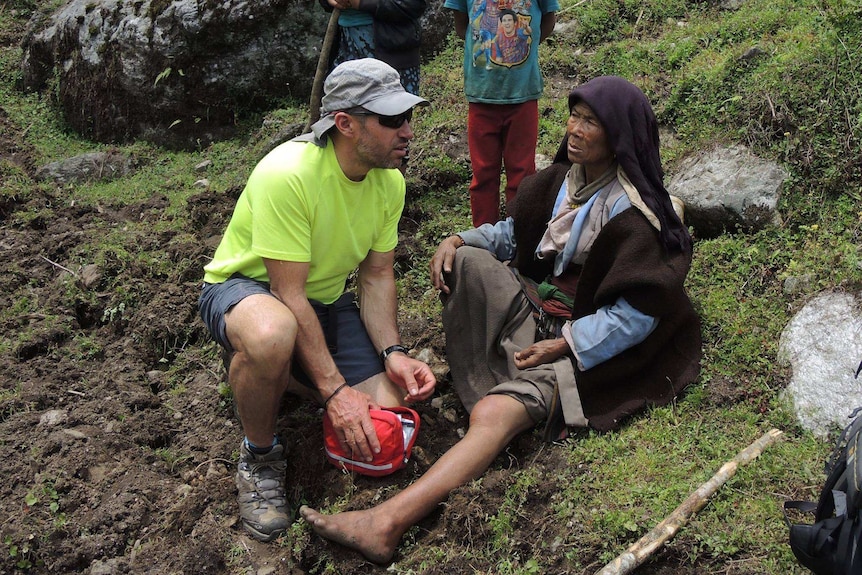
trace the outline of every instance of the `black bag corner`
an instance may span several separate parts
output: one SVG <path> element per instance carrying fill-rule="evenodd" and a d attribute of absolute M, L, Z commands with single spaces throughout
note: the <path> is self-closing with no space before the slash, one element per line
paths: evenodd
<path fill-rule="evenodd" d="M 789 541 L 792 551 L 799 562 L 817 575 L 862 575 L 862 477 L 862 458 L 857 458 L 858 448 L 862 447 L 862 408 L 857 408 L 851 415 L 852 421 L 842 432 L 826 465 L 826 479 L 817 502 L 799 501 L 789 501 L 784 503 L 785 517 L 789 526 Z M 813 524 L 791 523 L 786 514 L 789 509 L 815 514 Z"/>

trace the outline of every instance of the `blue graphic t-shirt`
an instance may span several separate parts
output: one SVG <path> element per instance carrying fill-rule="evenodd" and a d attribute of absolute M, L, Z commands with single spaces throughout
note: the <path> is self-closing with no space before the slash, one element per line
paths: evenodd
<path fill-rule="evenodd" d="M 444 7 L 469 14 L 465 42 L 464 67 L 464 86 L 468 102 L 494 104 L 515 104 L 538 99 L 543 92 L 543 81 L 538 61 L 538 49 L 541 33 L 542 14 L 559 10 L 558 0 L 445 0 Z"/>

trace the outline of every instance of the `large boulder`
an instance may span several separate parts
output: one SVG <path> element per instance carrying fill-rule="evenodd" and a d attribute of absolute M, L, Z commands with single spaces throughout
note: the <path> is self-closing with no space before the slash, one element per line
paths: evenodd
<path fill-rule="evenodd" d="M 686 223 L 693 227 L 699 238 L 713 238 L 729 231 L 755 232 L 767 226 L 780 223 L 781 216 L 777 210 L 777 206 L 782 186 L 788 175 L 785 169 L 778 164 L 755 156 L 744 146 L 736 145 L 727 147 L 719 147 L 697 154 L 682 161 L 677 172 L 667 184 L 668 191 L 685 202 Z"/>
<path fill-rule="evenodd" d="M 828 292 L 819 294 L 808 302 L 792 319 L 781 334 L 778 353 L 778 363 L 792 366 L 792 376 L 784 394 L 793 408 L 801 425 L 815 434 L 823 437 L 848 425 L 851 412 L 862 404 L 862 380 L 857 378 L 857 371 L 862 359 L 862 340 L 858 337 L 862 329 L 862 299 L 858 293 Z"/>
<path fill-rule="evenodd" d="M 41 91 L 56 77 L 55 89 L 66 122 L 77 131 L 104 143 L 141 137 L 171 147 L 199 146 L 232 134 L 238 114 L 264 109 L 285 98 L 308 100 L 329 15 L 313 0 L 206 0 L 72 0 L 51 16 L 34 16 L 23 44 L 22 88 Z M 429 6 L 426 29 L 442 26 L 451 31 L 451 18 L 436 6 Z M 445 37 L 430 36 L 422 53 L 431 54 Z"/>
<path fill-rule="evenodd" d="M 58 98 L 66 121 L 76 130 L 101 141 L 122 140 L 131 137 L 143 137 L 163 144 L 185 146 L 230 134 L 238 111 L 262 108 L 276 98 L 308 94 L 328 16 L 320 9 L 308 9 L 308 4 L 290 0 L 199 2 L 195 0 L 148 0 L 131 2 L 119 0 L 72 0 L 44 22 L 34 22 L 24 43 L 23 82 L 26 89 L 42 89 L 55 72 L 58 77 Z"/>

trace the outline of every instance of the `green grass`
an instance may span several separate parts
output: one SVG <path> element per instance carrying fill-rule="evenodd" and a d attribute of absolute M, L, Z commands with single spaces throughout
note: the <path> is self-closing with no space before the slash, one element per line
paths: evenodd
<path fill-rule="evenodd" d="M 542 573 L 560 566 L 547 564 L 551 549 L 574 570 L 598 569 L 591 561 L 609 561 L 660 521 L 726 461 L 773 426 L 785 430 L 785 437 L 736 474 L 669 544 L 674 552 L 719 573 L 741 564 L 739 573 L 804 573 L 791 556 L 779 505 L 786 499 L 815 496 L 829 444 L 800 429 L 781 394 L 790 374 L 776 359 L 781 330 L 814 292 L 836 288 L 856 292 L 862 283 L 862 157 L 862 4 L 847 0 L 749 0 L 733 11 L 717 11 L 717 3 L 676 0 L 563 0 L 559 21 L 575 25 L 575 35 L 553 38 L 541 48 L 545 75 L 559 77 L 566 87 L 547 91 L 541 101 L 539 151 L 552 156 L 563 133 L 568 88 L 599 74 L 620 74 L 644 88 L 669 134 L 663 154 L 668 174 L 686 155 L 717 143 L 744 143 L 763 156 L 781 162 L 791 172 L 780 203 L 782 224 L 754 234 L 731 234 L 697 242 L 688 288 L 703 321 L 704 359 L 701 378 L 675 405 L 653 410 L 611 434 L 582 433 L 560 449 L 569 465 L 558 472 L 523 466 L 506 474 L 506 501 L 486 518 L 493 534 L 483 544 L 464 547 L 461 542 L 422 539 L 418 531 L 407 535 L 395 573 L 423 572 L 463 553 L 479 573 Z M 105 273 L 107 324 L 136 304 L 135 286 L 127 280 L 140 274 L 172 282 L 177 269 L 166 248 L 187 238 L 186 200 L 201 191 L 194 183 L 205 176 L 215 193 L 237 190 L 280 128 L 306 120 L 303 105 L 288 105 L 255 119 L 236 138 L 193 152 L 168 151 L 144 142 L 114 146 L 139 164 L 135 175 L 111 182 L 93 182 L 62 189 L 33 181 L 24 170 L 8 161 L 0 161 L 0 203 L 48 191 L 63 205 L 120 209 L 162 196 L 167 200 L 161 219 L 103 229 L 72 249 L 73 265 L 98 264 Z M 452 36 L 442 51 L 423 67 L 422 92 L 433 104 L 416 115 L 406 215 L 417 225 L 406 262 L 398 262 L 398 287 L 403 317 L 439 318 L 439 300 L 428 279 L 427 263 L 440 239 L 470 225 L 467 191 L 470 166 L 447 155 L 441 145 L 464 128 L 467 108 L 461 88 L 461 44 Z M 24 131 L 35 162 L 45 163 L 108 147 L 85 140 L 66 129 L 49 94 L 22 94 L 12 87 L 19 76 L 20 48 L 0 49 L 0 98 L 10 123 Z M 538 541 L 530 555 L 520 548 L 519 536 L 529 513 L 551 514 L 555 524 L 572 526 L 558 540 Z M 182 398 L 184 377 L 205 363 L 178 345 L 168 375 L 173 397 Z M 36 3 L 21 0 L 0 6 L 0 35 L 23 24 Z M 65 352 L 85 361 L 102 353 L 97 344 L 63 324 L 72 343 Z M 52 214 L 36 204 L 10 215 L 3 225 L 22 227 Z M 528 496 L 548 482 L 558 487 L 549 504 L 538 512 L 527 508 Z M 16 305 L 0 312 L 3 321 L 40 310 L 23 288 Z M 0 390 L 0 415 L 24 408 L 17 388 Z M 27 328 L 0 336 L 0 351 L 8 352 L 29 341 Z M 70 307 L 92 298 L 70 280 L 61 286 Z M 294 526 L 285 543 L 298 557 L 310 531 Z M 808 292 L 784 293 L 787 277 L 811 276 Z M 170 468 L 181 465 L 186 455 L 165 450 L 158 454 Z M 166 234 L 167 243 L 140 249 L 142 239 L 155 232 Z M 320 557 L 315 573 L 336 572 L 330 557 Z M 21 542 L 5 541 L 6 552 L 29 557 Z M 236 564 L 243 551 L 236 547 L 224 551 L 227 563 Z M 714 397 L 719 385 L 733 389 L 728 400 Z M 193 167 L 206 158 L 213 164 L 204 174 Z M 761 55 L 743 56 L 755 46 Z M 213 347 L 198 352 L 216 354 Z"/>

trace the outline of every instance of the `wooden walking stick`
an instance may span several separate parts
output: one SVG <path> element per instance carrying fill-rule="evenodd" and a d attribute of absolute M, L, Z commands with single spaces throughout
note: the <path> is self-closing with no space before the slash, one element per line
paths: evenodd
<path fill-rule="evenodd" d="M 654 552 L 674 536 L 679 529 L 698 511 L 706 505 L 708 499 L 729 479 L 734 475 L 739 465 L 743 465 L 757 458 L 764 449 L 776 441 L 782 434 L 778 429 L 772 429 L 742 451 L 730 461 L 726 462 L 710 480 L 703 484 L 666 518 L 627 550 L 599 571 L 595 575 L 624 575 L 631 572 L 640 565 Z"/>
<path fill-rule="evenodd" d="M 313 124 L 320 118 L 320 106 L 322 95 L 322 88 L 327 72 L 331 50 L 337 35 L 338 27 L 338 18 L 341 10 L 337 8 L 333 8 L 327 27 L 321 49 L 313 82 L 309 106 L 310 108 L 309 119 L 305 127 L 304 132 L 308 132 Z"/>

